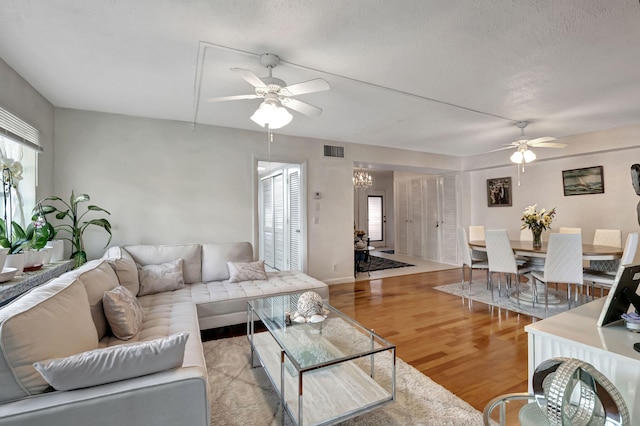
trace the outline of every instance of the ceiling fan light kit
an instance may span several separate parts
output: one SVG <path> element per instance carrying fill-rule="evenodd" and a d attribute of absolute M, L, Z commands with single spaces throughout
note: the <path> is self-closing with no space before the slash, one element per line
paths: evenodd
<path fill-rule="evenodd" d="M 324 80 L 320 78 L 288 86 L 284 81 L 272 76 L 272 69 L 280 63 L 280 58 L 274 54 L 267 53 L 260 56 L 260 63 L 268 69 L 268 77 L 258 78 L 252 71 L 240 68 L 230 69 L 254 87 L 255 94 L 217 97 L 207 99 L 208 102 L 264 98 L 264 100 L 251 117 L 252 121 L 263 127 L 268 125 L 269 129 L 277 129 L 285 126 L 291 122 L 293 117 L 286 108 L 288 108 L 308 116 L 321 115 L 322 109 L 293 98 L 294 96 L 326 90 L 330 90 L 330 85 Z"/>

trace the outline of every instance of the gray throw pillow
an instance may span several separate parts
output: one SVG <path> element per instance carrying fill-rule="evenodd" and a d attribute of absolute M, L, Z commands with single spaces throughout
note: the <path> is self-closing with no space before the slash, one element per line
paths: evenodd
<path fill-rule="evenodd" d="M 230 276 L 229 282 L 233 283 L 254 280 L 267 280 L 268 278 L 264 268 L 264 261 L 249 262 L 227 262 Z"/>
<path fill-rule="evenodd" d="M 143 321 L 143 314 L 141 305 L 135 296 L 126 288 L 122 286 L 118 286 L 104 293 L 103 298 L 103 307 L 105 315 L 113 333 L 119 339 L 124 340 L 128 340 L 135 336 L 139 331 Z"/>
<path fill-rule="evenodd" d="M 185 283 L 183 275 L 183 259 L 178 259 L 174 261 L 156 265 L 144 265 L 146 266 L 137 265 L 140 284 L 139 296 L 152 294 L 176 290 L 184 287 Z"/>
<path fill-rule="evenodd" d="M 90 387 L 154 373 L 182 366 L 184 357 L 185 347 L 189 334 L 185 332 L 149 341 L 125 344 L 91 350 L 63 358 L 45 360 L 33 363 L 34 367 L 54 389 L 61 391 Z"/>

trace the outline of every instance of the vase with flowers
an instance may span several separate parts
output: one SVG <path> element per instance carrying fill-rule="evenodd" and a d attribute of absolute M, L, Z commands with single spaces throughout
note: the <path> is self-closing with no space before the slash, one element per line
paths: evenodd
<path fill-rule="evenodd" d="M 529 228 L 531 230 L 533 238 L 533 248 L 542 248 L 541 237 L 542 231 L 549 229 L 556 212 L 555 208 L 548 211 L 544 208 L 537 212 L 537 204 L 534 204 L 525 208 L 521 219 L 522 223 L 521 229 Z"/>

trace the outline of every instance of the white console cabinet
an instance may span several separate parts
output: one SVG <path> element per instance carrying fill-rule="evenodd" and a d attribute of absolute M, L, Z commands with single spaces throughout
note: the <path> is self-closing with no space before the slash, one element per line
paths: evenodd
<path fill-rule="evenodd" d="M 600 299 L 546 319 L 531 324 L 525 327 L 528 334 L 528 360 L 529 392 L 531 392 L 531 377 L 535 369 L 542 361 L 555 357 L 568 357 L 575 358 L 588 362 L 608 378 L 615 385 L 622 395 L 629 409 L 632 424 L 640 424 L 640 353 L 633 350 L 633 344 L 640 341 L 640 334 L 627 331 L 622 321 L 600 328 L 596 324 L 606 298 Z"/>

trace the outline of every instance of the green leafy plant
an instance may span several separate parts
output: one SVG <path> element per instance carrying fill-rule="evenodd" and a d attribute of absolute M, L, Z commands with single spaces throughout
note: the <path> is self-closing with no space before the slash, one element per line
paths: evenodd
<path fill-rule="evenodd" d="M 55 232 L 65 231 L 70 234 L 70 237 L 62 238 L 71 242 L 73 248 L 71 257 L 75 262 L 75 268 L 87 262 L 86 252 L 84 248 L 83 237 L 84 231 L 90 226 L 95 226 L 103 228 L 109 235 L 109 239 L 105 245 L 106 248 L 112 240 L 111 225 L 107 219 L 103 218 L 84 220 L 83 219 L 88 212 L 101 212 L 110 215 L 108 211 L 95 205 L 88 205 L 82 214 L 79 210 L 81 203 L 90 201 L 90 196 L 86 194 L 75 195 L 73 190 L 68 202 L 57 196 L 50 196 L 45 198 L 38 203 L 41 214 L 46 215 L 54 213 L 56 218 L 61 221 L 70 221 L 70 223 L 65 223 L 57 225 L 53 227 Z M 50 204 L 43 204 L 47 201 L 53 201 L 62 204 L 63 207 L 59 208 Z"/>
<path fill-rule="evenodd" d="M 42 227 L 38 227 L 35 223 L 30 223 L 25 231 L 17 222 L 12 222 L 11 233 L 8 232 L 6 224 L 4 220 L 0 219 L 0 231 L 2 235 L 0 238 L 0 245 L 5 248 L 9 248 L 9 254 L 16 254 L 28 249 L 40 250 L 46 245 L 49 239 L 49 233 L 48 228 Z"/>

